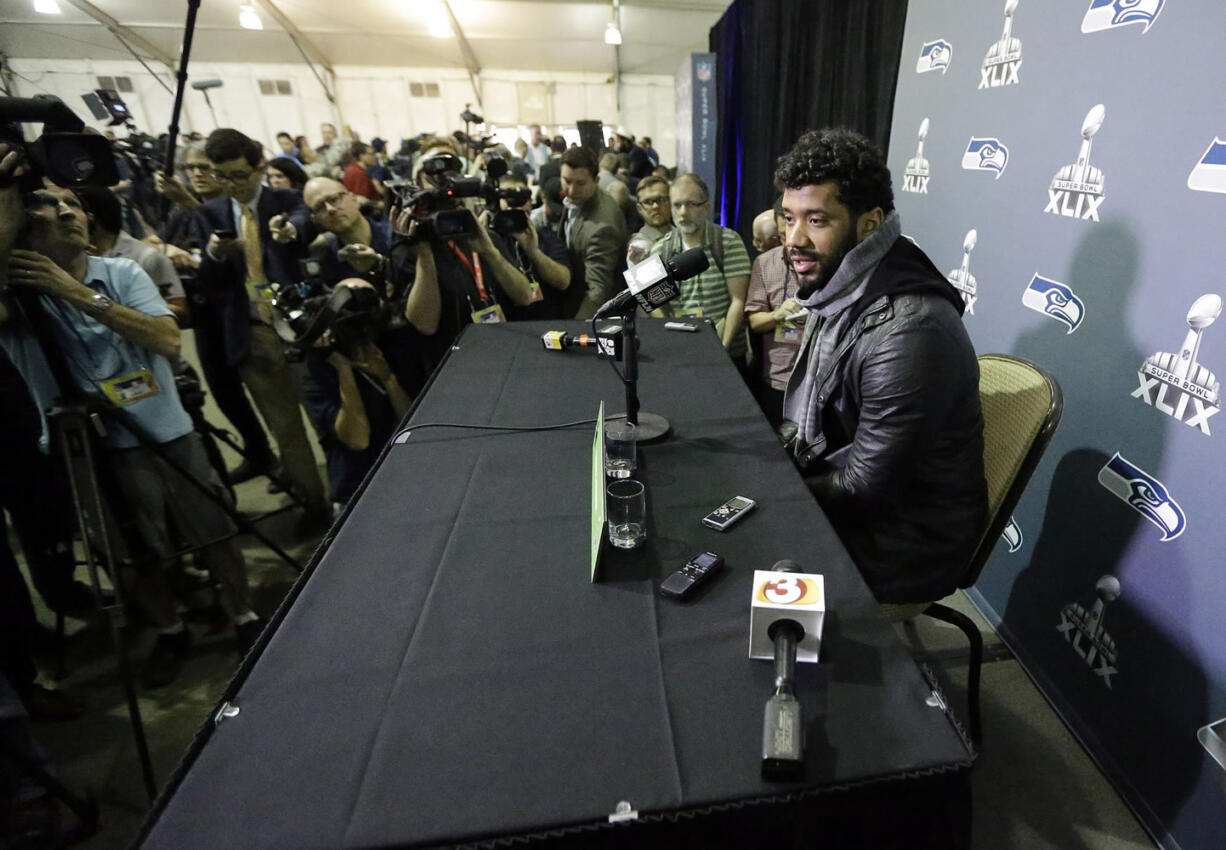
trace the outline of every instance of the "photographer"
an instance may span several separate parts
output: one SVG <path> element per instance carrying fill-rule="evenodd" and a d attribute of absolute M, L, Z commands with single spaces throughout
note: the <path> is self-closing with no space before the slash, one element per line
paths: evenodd
<path fill-rule="evenodd" d="M 122 412 L 121 420 L 140 427 L 158 446 L 158 451 L 141 444 L 129 428 L 108 420 L 106 453 L 141 535 L 151 550 L 166 558 L 174 552 L 164 517 L 173 516 L 179 534 L 199 550 L 199 559 L 221 584 L 224 602 L 235 623 L 241 650 L 247 651 L 263 625 L 250 607 L 245 562 L 233 536 L 212 543 L 236 530 L 227 513 L 165 462 L 165 454 L 222 500 L 227 493 L 212 468 L 178 396 L 167 358 L 179 353 L 179 329 L 150 278 L 131 260 L 91 257 L 85 252 L 89 244 L 86 214 L 73 192 L 54 186 L 33 191 L 25 200 L 26 233 L 23 248 L 12 250 L 8 262 L 8 289 L 20 294 L 21 310 L 11 302 L 0 302 L 0 340 L 25 379 L 41 412 L 52 409 L 63 393 L 79 394 Z M 160 564 L 137 575 L 134 596 L 161 633 L 145 670 L 150 685 L 166 685 L 178 675 L 191 643 Z M 75 383 L 71 390 L 61 387 L 34 331 L 41 326 L 68 373 L 60 376 Z M 0 194 L 16 195 L 15 185 L 0 189 Z M 6 157 L 0 167 L 12 166 Z"/>
<path fill-rule="evenodd" d="M 565 312 L 565 291 L 570 287 L 571 275 L 568 252 L 565 245 L 557 234 L 548 230 L 538 230 L 529 220 L 526 228 L 513 231 L 511 236 L 515 243 L 516 264 L 529 279 L 533 289 L 534 302 L 526 306 L 508 306 L 507 315 L 512 320 L 547 319 L 561 319 Z M 499 179 L 499 189 L 506 191 L 521 190 L 527 197 L 523 204 L 515 205 L 505 198 L 500 201 L 504 210 L 519 209 L 527 215 L 532 212 L 531 199 L 526 178 L 517 171 L 512 170 Z"/>
<path fill-rule="evenodd" d="M 420 262 L 420 253 L 429 254 L 395 235 L 390 221 L 377 221 L 361 211 L 358 198 L 332 178 L 312 178 L 304 191 L 304 199 L 316 227 L 324 232 L 312 242 L 310 253 L 320 259 L 319 277 L 328 285 L 335 285 L 348 278 L 361 278 L 371 283 L 385 302 L 398 302 L 403 299 L 403 292 L 415 275 L 415 265 Z M 420 333 L 403 318 L 404 309 L 400 306 L 398 320 L 385 330 L 379 341 L 400 383 L 410 394 L 419 391 L 429 376 L 423 365 L 423 339 Z"/>
<path fill-rule="evenodd" d="M 507 320 L 502 306 L 495 293 L 502 291 L 512 304 L 527 306 L 533 299 L 531 283 L 510 259 L 510 249 L 499 235 L 491 232 L 481 223 L 469 219 L 463 235 L 452 238 L 440 237 L 432 226 L 423 228 L 414 218 L 426 215 L 418 208 L 407 208 L 397 216 L 396 229 L 402 235 L 426 239 L 433 262 L 419 262 L 406 307 L 405 317 L 422 334 L 429 337 L 426 348 L 426 368 L 429 372 L 442 358 L 462 328 L 469 323 L 494 323 Z M 470 215 L 455 198 L 446 196 L 447 189 L 460 175 L 461 164 L 447 146 L 431 146 L 423 152 L 418 179 L 420 186 L 433 188 L 437 192 L 417 201 L 418 207 L 430 204 L 436 214 L 450 213 L 458 220 Z"/>
<path fill-rule="evenodd" d="M 379 343 L 378 328 L 365 309 L 350 320 L 340 316 L 326 335 L 324 346 L 305 352 L 303 385 L 304 403 L 324 451 L 334 515 L 338 515 L 356 490 L 409 407 L 410 399 L 389 364 L 387 353 Z M 339 286 L 359 290 L 375 291 L 368 281 L 352 278 L 340 282 Z M 370 301 L 377 310 L 377 296 Z"/>

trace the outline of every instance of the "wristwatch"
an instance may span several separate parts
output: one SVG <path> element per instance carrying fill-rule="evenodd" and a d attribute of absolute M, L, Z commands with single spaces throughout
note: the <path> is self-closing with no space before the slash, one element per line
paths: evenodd
<path fill-rule="evenodd" d="M 111 308 L 114 302 L 107 296 L 101 293 L 95 293 L 91 297 L 85 309 L 88 314 L 95 316 L 101 315 Z"/>

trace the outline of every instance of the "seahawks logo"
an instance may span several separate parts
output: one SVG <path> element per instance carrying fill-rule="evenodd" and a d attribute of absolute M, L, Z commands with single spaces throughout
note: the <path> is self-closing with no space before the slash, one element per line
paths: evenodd
<path fill-rule="evenodd" d="M 1226 193 L 1226 141 L 1215 136 L 1214 139 L 1193 169 L 1187 180 L 1188 187 L 1193 190 L 1220 193 Z"/>
<path fill-rule="evenodd" d="M 1143 34 L 1150 29 L 1163 9 L 1165 0 L 1092 0 L 1080 26 L 1082 33 L 1092 33 L 1134 24 L 1144 25 Z"/>
<path fill-rule="evenodd" d="M 1013 516 L 1011 516 L 1001 535 L 1007 546 L 1010 554 L 1017 552 L 1022 546 L 1024 538 L 1020 527 Z"/>
<path fill-rule="evenodd" d="M 1098 480 L 1101 485 L 1163 532 L 1161 540 L 1165 542 L 1176 539 L 1183 533 L 1186 527 L 1186 517 L 1181 507 L 1170 495 L 1164 484 L 1116 452 L 1098 474 Z"/>
<path fill-rule="evenodd" d="M 917 61 L 916 73 L 925 73 L 938 70 L 945 74 L 952 60 L 953 49 L 951 44 L 943 39 L 939 39 L 931 42 L 926 42 L 922 45 L 920 55 Z"/>
<path fill-rule="evenodd" d="M 1079 327 L 1084 315 L 1084 303 L 1066 284 L 1046 278 L 1036 273 L 1023 294 L 1022 301 L 1024 306 L 1057 320 L 1067 327 L 1066 335 L 1072 333 Z"/>
<path fill-rule="evenodd" d="M 996 138 L 984 138 L 972 137 L 962 157 L 962 168 L 968 170 L 981 170 L 994 172 L 998 180 L 1008 164 L 1009 156 L 1008 148 Z"/>

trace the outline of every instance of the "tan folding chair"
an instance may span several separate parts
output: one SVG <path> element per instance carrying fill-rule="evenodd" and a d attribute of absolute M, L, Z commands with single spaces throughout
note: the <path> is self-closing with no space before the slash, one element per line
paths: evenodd
<path fill-rule="evenodd" d="M 959 588 L 969 588 L 974 584 L 1008 523 L 1024 489 L 1049 443 L 1062 415 L 1063 401 L 1059 385 L 1049 373 L 1028 360 L 1000 354 L 986 354 L 978 358 L 980 370 L 980 396 L 984 422 L 984 463 L 989 505 L 986 529 L 958 584 Z M 972 740 L 979 744 L 982 736 L 979 707 L 979 684 L 983 653 L 982 637 L 975 622 L 960 612 L 935 601 L 902 605 L 884 604 L 881 608 L 893 622 L 906 621 L 923 614 L 956 626 L 966 635 L 970 645 L 967 692 L 969 729 Z"/>

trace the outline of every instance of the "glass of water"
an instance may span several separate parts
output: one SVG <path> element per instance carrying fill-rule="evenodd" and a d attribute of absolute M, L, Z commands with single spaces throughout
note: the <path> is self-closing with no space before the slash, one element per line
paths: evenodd
<path fill-rule="evenodd" d="M 645 487 L 641 482 L 628 478 L 614 481 L 608 484 L 606 504 L 609 540 L 615 548 L 630 549 L 641 547 L 646 539 Z"/>
<path fill-rule="evenodd" d="M 607 422 L 605 428 L 605 475 L 610 478 L 629 478 L 637 467 L 636 439 L 637 441 L 636 427 L 628 422 L 619 420 Z"/>

